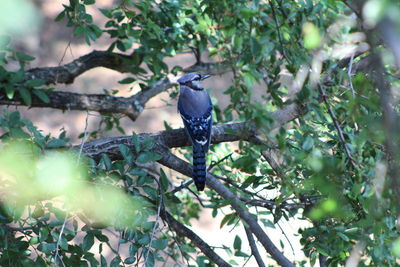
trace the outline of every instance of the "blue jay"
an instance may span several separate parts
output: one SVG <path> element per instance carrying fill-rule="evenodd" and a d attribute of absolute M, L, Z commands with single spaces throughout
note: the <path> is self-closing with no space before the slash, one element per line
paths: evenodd
<path fill-rule="evenodd" d="M 211 76 L 209 75 L 201 75 L 197 73 L 189 73 L 177 80 L 180 85 L 180 93 L 178 103 L 178 111 L 182 118 L 186 132 L 192 141 L 193 157 L 193 178 L 198 191 L 203 191 L 205 186 L 206 176 L 206 160 L 205 155 L 208 151 L 211 137 L 212 119 L 212 111 L 213 107 L 210 97 L 207 92 L 201 85 L 201 81 Z"/>

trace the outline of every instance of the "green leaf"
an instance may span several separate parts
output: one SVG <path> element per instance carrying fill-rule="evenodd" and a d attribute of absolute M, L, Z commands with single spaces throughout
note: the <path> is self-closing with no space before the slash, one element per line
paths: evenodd
<path fill-rule="evenodd" d="M 50 100 L 45 91 L 40 89 L 34 89 L 32 90 L 35 95 L 41 100 L 45 103 L 50 103 Z"/>
<path fill-rule="evenodd" d="M 165 173 L 161 167 L 160 170 L 160 178 L 161 190 L 162 192 L 166 192 L 167 191 L 169 186 L 169 182 L 167 177 Z"/>
<path fill-rule="evenodd" d="M 44 80 L 42 79 L 31 79 L 33 80 L 29 80 L 25 82 L 25 85 L 28 87 L 36 87 L 40 86 L 44 84 Z"/>
<path fill-rule="evenodd" d="M 136 153 L 139 153 L 140 151 L 140 142 L 138 136 L 134 133 L 133 132 L 131 141 L 135 149 Z"/>
<path fill-rule="evenodd" d="M 121 260 L 119 256 L 115 256 L 117 257 L 114 257 L 112 261 L 110 263 L 110 267 L 119 267 L 121 262 Z"/>
<path fill-rule="evenodd" d="M 136 257 L 129 257 L 124 260 L 124 264 L 132 264 L 136 261 Z"/>
<path fill-rule="evenodd" d="M 138 241 L 139 244 L 143 246 L 145 246 L 149 244 L 150 242 L 150 235 L 147 233 L 143 235 Z"/>
<path fill-rule="evenodd" d="M 155 258 L 153 252 L 151 251 L 149 251 L 148 255 L 147 253 L 145 254 L 146 256 L 145 262 L 146 261 L 145 267 L 154 267 L 155 262 Z"/>
<path fill-rule="evenodd" d="M 168 240 L 164 239 L 156 239 L 158 240 L 153 240 L 152 243 L 152 247 L 158 250 L 163 250 L 167 247 L 168 243 Z"/>
<path fill-rule="evenodd" d="M 260 55 L 262 51 L 262 47 L 258 41 L 254 38 L 251 38 L 250 41 L 250 50 L 254 58 L 256 58 Z"/>
<path fill-rule="evenodd" d="M 228 223 L 229 224 L 228 222 L 232 222 L 236 217 L 236 213 L 232 213 L 225 215 L 220 224 L 220 228 L 221 228 L 226 224 Z"/>
<path fill-rule="evenodd" d="M 23 100 L 26 105 L 29 106 L 32 104 L 31 92 L 27 89 L 23 87 L 21 87 L 17 90 L 19 90 L 19 93 Z"/>
<path fill-rule="evenodd" d="M 62 20 L 65 16 L 65 11 L 63 11 L 59 13 L 55 19 L 56 22 L 58 22 Z"/>
<path fill-rule="evenodd" d="M 151 149 L 154 145 L 154 140 L 151 138 L 146 138 L 142 143 L 142 150 L 147 151 Z"/>
<path fill-rule="evenodd" d="M 28 55 L 22 52 L 16 52 L 16 54 L 17 58 L 21 61 L 32 61 L 36 58 L 35 57 Z"/>
<path fill-rule="evenodd" d="M 73 34 L 76 36 L 80 35 L 84 33 L 85 29 L 83 26 L 80 25 L 78 26 L 74 29 Z"/>
<path fill-rule="evenodd" d="M 112 164 L 110 159 L 107 154 L 102 154 L 101 159 L 101 163 L 102 161 L 104 165 L 107 170 L 110 170 L 112 168 Z"/>
<path fill-rule="evenodd" d="M 155 200 L 158 196 L 157 190 L 152 187 L 146 185 L 142 187 L 144 191 L 150 198 Z"/>
<path fill-rule="evenodd" d="M 112 18 L 112 14 L 111 10 L 99 8 L 99 10 L 102 14 L 108 18 Z"/>
<path fill-rule="evenodd" d="M 43 252 L 44 253 L 48 255 L 52 253 L 54 250 L 55 252 L 56 247 L 56 243 L 41 243 L 40 245 L 39 243 L 38 250 Z"/>
<path fill-rule="evenodd" d="M 100 262 L 100 266 L 103 267 L 107 267 L 107 261 L 103 255 L 101 255 Z"/>
<path fill-rule="evenodd" d="M 118 83 L 123 84 L 130 84 L 136 81 L 136 79 L 132 77 L 126 77 L 128 78 L 124 78 L 123 80 L 118 81 Z"/>
<path fill-rule="evenodd" d="M 15 89 L 11 84 L 6 84 L 5 86 L 6 94 L 8 99 L 12 99 L 14 97 Z"/>
<path fill-rule="evenodd" d="M 338 232 L 337 235 L 342 239 L 347 242 L 348 242 L 351 240 L 347 237 L 348 236 L 340 232 Z"/>
<path fill-rule="evenodd" d="M 254 173 L 256 172 L 258 163 L 256 159 L 255 159 L 250 155 L 248 156 L 244 156 L 238 159 L 234 162 L 234 166 L 241 170 L 242 171 L 248 173 Z"/>
<path fill-rule="evenodd" d="M 121 153 L 124 158 L 125 161 L 129 164 L 131 164 L 133 161 L 133 156 L 130 150 L 126 145 L 122 144 L 120 144 L 119 147 L 119 149 Z"/>
<path fill-rule="evenodd" d="M 84 237 L 82 245 L 82 249 L 85 251 L 91 250 L 89 249 L 93 246 L 94 242 L 94 235 L 91 233 L 86 233 L 88 234 Z"/>
<path fill-rule="evenodd" d="M 312 137 L 308 136 L 307 137 L 305 141 L 302 146 L 302 147 L 304 150 L 308 150 L 312 149 L 314 145 L 314 141 Z"/>
<path fill-rule="evenodd" d="M 240 251 L 241 249 L 242 242 L 239 236 L 237 235 L 236 234 L 233 245 L 234 249 Z"/>
<path fill-rule="evenodd" d="M 47 144 L 46 146 L 49 148 L 55 148 L 64 147 L 66 145 L 67 141 L 62 139 L 51 139 Z"/>
<path fill-rule="evenodd" d="M 143 151 L 145 152 L 141 152 L 137 158 L 137 162 L 140 163 L 146 163 L 160 160 L 163 157 L 159 154 L 154 152 L 148 151 Z"/>

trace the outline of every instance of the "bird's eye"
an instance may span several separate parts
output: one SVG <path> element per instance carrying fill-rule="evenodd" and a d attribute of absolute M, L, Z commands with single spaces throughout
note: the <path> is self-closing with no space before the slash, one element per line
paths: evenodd
<path fill-rule="evenodd" d="M 201 80 L 201 76 L 199 75 L 198 75 L 193 79 L 197 81 Z"/>

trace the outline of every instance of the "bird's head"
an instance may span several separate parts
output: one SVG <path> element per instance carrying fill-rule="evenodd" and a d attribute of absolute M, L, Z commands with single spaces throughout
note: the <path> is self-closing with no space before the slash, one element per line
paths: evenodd
<path fill-rule="evenodd" d="M 205 79 L 210 77 L 210 75 L 202 75 L 198 73 L 194 72 L 195 73 L 189 73 L 184 75 L 180 78 L 177 80 L 180 85 L 184 85 L 194 90 L 202 90 L 204 89 L 201 84 L 201 81 Z"/>

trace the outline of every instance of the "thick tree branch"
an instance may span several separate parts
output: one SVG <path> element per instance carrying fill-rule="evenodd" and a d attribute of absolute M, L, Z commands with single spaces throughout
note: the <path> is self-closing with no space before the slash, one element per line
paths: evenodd
<path fill-rule="evenodd" d="M 102 67 L 114 70 L 123 73 L 130 72 L 140 65 L 143 59 L 143 55 L 136 52 L 130 55 L 128 55 L 106 51 L 99 51 L 95 50 L 91 52 L 63 65 L 52 67 L 44 67 L 34 68 L 26 71 L 25 80 L 42 79 L 46 85 L 51 84 L 72 84 L 76 77 L 89 70 L 98 67 Z M 222 74 L 229 71 L 229 70 L 224 63 L 207 63 L 199 62 L 185 69 L 184 72 L 192 72 L 196 71 L 216 75 Z"/>
<path fill-rule="evenodd" d="M 45 107 L 66 110 L 85 110 L 109 113 L 118 113 L 125 114 L 134 121 L 144 108 L 145 103 L 151 98 L 160 93 L 172 87 L 175 82 L 165 78 L 146 89 L 130 97 L 118 97 L 101 94 L 82 94 L 56 91 L 47 93 L 50 101 L 46 103 L 33 95 L 31 107 Z M 104 51 L 97 51 L 95 50 L 69 63 L 55 67 L 49 67 L 35 68 L 27 71 L 25 75 L 26 80 L 42 79 L 45 84 L 72 83 L 76 77 L 89 70 L 98 67 L 103 67 L 115 70 L 122 73 L 129 72 L 142 63 L 142 55 L 135 53 L 131 55 L 126 55 Z M 207 63 L 199 62 L 183 70 L 183 72 L 192 72 L 196 71 L 215 75 L 222 74 L 229 71 L 224 63 Z M 3 91 L 0 95 L 0 105 L 27 106 L 19 95 L 15 95 L 13 99 L 8 99 Z"/>
<path fill-rule="evenodd" d="M 26 80 L 39 79 L 43 79 L 45 84 L 63 84 L 61 83 L 69 84 L 73 82 L 75 78 L 88 70 L 98 67 L 103 67 L 115 70 L 122 73 L 129 72 L 141 64 L 143 56 L 137 53 L 133 53 L 132 55 L 127 55 L 105 51 L 97 51 L 95 50 L 87 54 L 76 59 L 69 63 L 55 67 L 44 67 L 31 69 L 26 72 Z"/>
<path fill-rule="evenodd" d="M 263 230 L 253 215 L 249 213 L 242 202 L 227 188 L 215 177 L 211 174 L 207 172 L 207 185 L 216 191 L 221 196 L 225 199 L 229 200 L 233 209 L 237 212 L 239 216 L 247 225 L 274 260 L 281 266 L 296 266 L 288 260 L 277 248 Z M 192 176 L 192 165 L 186 162 L 169 152 L 167 148 L 159 145 L 154 148 L 154 151 L 160 154 L 163 158 L 159 160 L 161 164 L 187 176 Z"/>
<path fill-rule="evenodd" d="M 230 123 L 213 126 L 212 131 L 212 144 L 217 144 L 223 142 L 229 142 L 241 140 L 249 140 L 252 136 L 257 134 L 259 130 L 252 122 L 240 122 L 236 123 Z M 119 149 L 119 144 L 124 144 L 133 149 L 131 142 L 131 136 L 122 136 L 118 137 L 113 137 L 95 140 L 84 144 L 83 151 L 88 156 L 97 159 L 104 153 L 108 155 L 111 159 L 120 159 L 121 155 Z M 155 142 L 169 148 L 187 146 L 191 144 L 184 131 L 184 129 L 173 129 L 152 134 L 144 133 L 138 135 L 139 139 L 143 140 L 147 138 L 153 138 Z M 295 119 L 302 114 L 303 111 L 300 104 L 293 103 L 284 107 L 280 110 L 273 112 L 271 115 L 275 122 L 270 126 L 269 130 L 275 129 L 290 121 Z"/>
<path fill-rule="evenodd" d="M 175 84 L 167 78 L 154 84 L 147 89 L 140 92 L 130 97 L 119 97 L 101 94 L 82 94 L 56 91 L 47 93 L 50 101 L 46 103 L 36 97 L 32 97 L 32 103 L 30 107 L 45 107 L 66 110 L 84 110 L 95 111 L 103 113 L 120 113 L 125 115 L 134 120 L 139 116 L 149 99 L 166 90 L 172 87 Z M 0 92 L 0 105 L 4 105 L 27 106 L 19 95 L 15 95 L 12 100 L 7 99 L 4 92 Z M 36 91 L 40 89 L 32 89 Z"/>
<path fill-rule="evenodd" d="M 160 214 L 162 219 L 167 222 L 170 227 L 174 229 L 175 232 L 179 235 L 190 239 L 192 243 L 196 246 L 212 261 L 219 266 L 225 267 L 232 266 L 225 261 L 216 253 L 213 250 L 210 246 L 191 230 L 181 223 L 175 219 L 166 210 L 162 210 Z"/>

